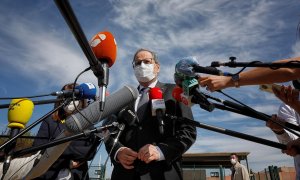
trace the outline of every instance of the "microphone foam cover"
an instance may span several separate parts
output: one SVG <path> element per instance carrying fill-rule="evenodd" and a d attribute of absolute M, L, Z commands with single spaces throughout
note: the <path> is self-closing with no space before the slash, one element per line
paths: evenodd
<path fill-rule="evenodd" d="M 137 89 L 131 86 L 124 86 L 123 88 L 112 94 L 106 98 L 105 106 L 101 116 L 100 108 L 99 105 L 99 101 L 94 102 L 84 109 L 79 112 L 81 113 L 77 113 L 70 116 L 66 119 L 66 126 L 69 132 L 71 132 L 76 133 L 81 132 L 89 127 L 94 124 L 104 119 L 113 114 L 117 113 L 130 104 L 134 102 L 137 98 L 139 93 L 138 93 Z"/>
<path fill-rule="evenodd" d="M 95 85 L 91 83 L 84 83 L 80 84 L 81 85 L 75 87 L 75 89 L 78 89 L 80 93 L 80 97 L 87 99 L 95 99 L 96 95 L 96 92 L 97 90 Z"/>
<path fill-rule="evenodd" d="M 8 111 L 8 120 L 9 122 L 8 127 L 11 128 L 18 128 L 23 129 L 31 117 L 33 112 L 34 106 L 33 102 L 31 100 L 27 99 L 13 99 L 10 104 Z"/>
<path fill-rule="evenodd" d="M 183 93 L 183 89 L 177 86 L 173 89 L 172 94 L 173 97 L 176 101 L 181 102 L 181 94 Z"/>
<path fill-rule="evenodd" d="M 114 63 L 116 59 L 117 53 L 117 45 L 116 41 L 114 37 L 111 32 L 106 31 L 102 31 L 104 32 L 100 32 L 91 39 L 90 44 L 91 47 L 94 53 L 98 60 L 103 61 L 107 61 L 109 67 L 111 67 Z"/>
<path fill-rule="evenodd" d="M 149 91 L 149 98 L 150 100 L 155 99 L 163 99 L 163 94 L 162 90 L 158 87 L 153 87 L 155 88 L 151 88 Z"/>

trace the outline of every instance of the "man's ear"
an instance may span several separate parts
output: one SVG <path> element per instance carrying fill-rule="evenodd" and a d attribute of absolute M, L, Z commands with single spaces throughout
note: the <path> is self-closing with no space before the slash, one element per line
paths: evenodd
<path fill-rule="evenodd" d="M 157 73 L 160 72 L 160 64 L 156 63 L 155 64 L 155 70 Z"/>

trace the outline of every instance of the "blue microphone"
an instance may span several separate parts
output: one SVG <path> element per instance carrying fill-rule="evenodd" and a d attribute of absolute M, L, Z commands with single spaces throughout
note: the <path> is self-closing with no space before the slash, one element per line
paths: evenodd
<path fill-rule="evenodd" d="M 77 95 L 81 98 L 88 99 L 94 99 L 95 101 L 96 93 L 97 90 L 95 85 L 91 83 L 84 83 L 80 84 L 81 85 L 75 87 L 75 91 L 78 90 L 79 90 L 79 94 Z"/>
<path fill-rule="evenodd" d="M 75 87 L 74 92 L 74 93 L 77 98 L 90 99 L 94 99 L 95 101 L 96 96 L 96 92 L 97 90 L 95 85 L 91 83 L 83 83 Z M 53 92 L 50 94 L 54 96 L 65 97 L 71 97 L 73 93 L 73 90 L 64 90 L 60 91 Z"/>

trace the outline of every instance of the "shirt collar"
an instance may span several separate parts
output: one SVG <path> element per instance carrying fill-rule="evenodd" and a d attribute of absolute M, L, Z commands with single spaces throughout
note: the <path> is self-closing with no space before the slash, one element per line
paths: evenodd
<path fill-rule="evenodd" d="M 149 85 L 148 88 L 154 88 L 156 85 L 158 81 L 158 79 L 157 79 Z M 139 84 L 138 90 L 140 90 L 146 87 L 143 87 L 145 86 L 140 85 Z"/>

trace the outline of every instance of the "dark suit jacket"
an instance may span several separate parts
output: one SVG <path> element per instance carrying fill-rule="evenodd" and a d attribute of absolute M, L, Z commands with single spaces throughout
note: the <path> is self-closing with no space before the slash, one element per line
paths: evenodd
<path fill-rule="evenodd" d="M 125 128 L 111 154 L 111 159 L 114 165 L 111 180 L 123 179 L 130 180 L 137 179 L 141 176 L 145 177 L 145 179 L 150 178 L 153 180 L 171 180 L 182 179 L 181 165 L 181 155 L 189 149 L 196 139 L 196 128 L 190 125 L 170 119 L 164 117 L 164 134 L 162 137 L 159 132 L 158 123 L 157 119 L 151 115 L 151 101 L 149 101 L 147 109 L 145 113 L 144 119 L 140 119 L 132 123 L 122 117 L 118 120 L 125 123 Z M 152 161 L 151 163 L 147 164 L 137 159 L 134 164 L 135 168 L 131 170 L 127 170 L 119 163 L 114 160 L 115 153 L 119 148 L 124 146 L 132 149 L 137 152 L 142 147 L 147 144 L 157 145 L 161 149 L 166 159 L 162 161 Z M 190 108 L 176 102 L 172 96 L 172 92 L 175 85 L 173 84 L 165 84 L 158 82 L 156 86 L 162 89 L 166 108 L 166 113 L 182 117 L 182 116 L 193 119 L 192 112 Z M 106 146 L 107 152 L 110 152 L 114 139 L 112 135 L 105 144 Z M 128 107 L 134 111 L 134 103 Z"/>

